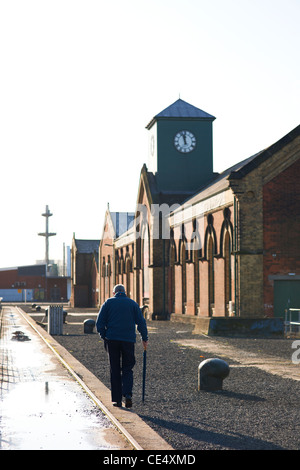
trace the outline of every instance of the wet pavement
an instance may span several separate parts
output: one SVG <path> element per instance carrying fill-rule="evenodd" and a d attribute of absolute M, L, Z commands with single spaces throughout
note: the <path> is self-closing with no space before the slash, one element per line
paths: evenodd
<path fill-rule="evenodd" d="M 110 455 L 117 449 L 164 450 L 170 453 L 177 450 L 189 451 L 214 449 L 247 450 L 295 450 L 300 448 L 299 433 L 300 409 L 299 403 L 300 383 L 300 365 L 291 361 L 295 351 L 293 338 L 270 339 L 266 338 L 210 337 L 194 334 L 192 325 L 169 322 L 152 322 L 149 326 L 150 340 L 148 349 L 146 399 L 143 403 L 141 397 L 142 361 L 142 345 L 137 342 L 134 390 L 134 405 L 132 409 L 112 407 L 109 385 L 109 368 L 106 353 L 98 334 L 84 334 L 83 322 L 87 318 L 94 318 L 95 312 L 68 312 L 63 335 L 54 336 L 47 333 L 42 311 L 38 317 L 31 306 L 10 307 L 4 306 L 0 320 L 1 337 L 0 346 L 0 449 L 109 449 Z M 197 390 L 198 363 L 210 357 L 222 357 L 230 366 L 230 375 L 225 381 L 223 390 L 209 393 Z"/>
<path fill-rule="evenodd" d="M 73 450 L 132 450 L 132 446 L 96 404 L 70 373 L 62 364 L 51 350 L 15 307 L 11 306 L 3 306 L 0 316 L 0 450 Z"/>

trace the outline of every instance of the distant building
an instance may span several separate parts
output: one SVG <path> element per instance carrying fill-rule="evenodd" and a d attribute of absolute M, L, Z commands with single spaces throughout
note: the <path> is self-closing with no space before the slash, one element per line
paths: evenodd
<path fill-rule="evenodd" d="M 132 276 L 132 266 L 126 265 L 129 256 L 129 246 L 128 250 L 120 251 L 120 255 L 116 260 L 114 248 L 115 244 L 115 241 L 124 235 L 133 225 L 135 214 L 130 212 L 110 212 L 109 207 L 105 214 L 102 236 L 101 237 L 99 251 L 100 269 L 99 273 L 100 277 L 99 281 L 100 293 L 100 304 L 102 304 L 107 298 L 112 296 L 113 285 L 112 280 L 114 275 L 114 282 L 117 283 L 123 281 L 122 277 L 116 277 L 115 272 L 115 267 L 121 265 L 122 272 L 126 270 L 128 277 L 127 285 L 128 289 L 128 296 L 132 295 L 129 287 L 130 279 Z"/>
<path fill-rule="evenodd" d="M 47 301 L 54 302 L 69 301 L 68 290 L 68 277 L 53 275 L 50 273 L 46 273 L 46 264 L 34 264 L 36 265 L 23 266 L 0 269 L 0 297 L 2 297 L 4 302 L 29 302 L 33 301 L 42 302 Z"/>
<path fill-rule="evenodd" d="M 71 256 L 71 294 L 70 303 L 72 307 L 91 307 L 99 304 L 99 246 L 100 240 L 88 240 L 76 239 L 74 234 L 72 239 Z"/>

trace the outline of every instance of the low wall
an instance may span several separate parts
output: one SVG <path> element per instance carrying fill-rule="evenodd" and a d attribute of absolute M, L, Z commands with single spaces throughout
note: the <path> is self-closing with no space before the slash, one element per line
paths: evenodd
<path fill-rule="evenodd" d="M 195 334 L 204 334 L 210 336 L 233 336 L 256 337 L 284 337 L 284 322 L 282 318 L 259 318 L 221 317 L 192 317 L 181 315 L 171 315 L 170 321 L 177 321 L 195 324 L 193 332 Z"/>

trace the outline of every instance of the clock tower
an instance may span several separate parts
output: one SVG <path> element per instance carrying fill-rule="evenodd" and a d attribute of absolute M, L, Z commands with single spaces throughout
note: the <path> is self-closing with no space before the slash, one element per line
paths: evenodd
<path fill-rule="evenodd" d="M 213 178 L 213 157 L 212 124 L 215 119 L 215 117 L 199 109 L 180 99 L 155 116 L 146 127 L 149 131 L 149 156 L 148 169 L 156 175 L 158 187 L 160 191 L 195 191 L 208 182 Z"/>

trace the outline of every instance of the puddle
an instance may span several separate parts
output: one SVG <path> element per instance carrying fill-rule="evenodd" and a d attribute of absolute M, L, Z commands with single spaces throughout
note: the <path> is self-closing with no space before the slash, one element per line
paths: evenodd
<path fill-rule="evenodd" d="M 21 331 L 15 331 L 12 336 L 11 339 L 11 340 L 16 341 L 30 341 L 31 339 Z"/>

